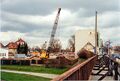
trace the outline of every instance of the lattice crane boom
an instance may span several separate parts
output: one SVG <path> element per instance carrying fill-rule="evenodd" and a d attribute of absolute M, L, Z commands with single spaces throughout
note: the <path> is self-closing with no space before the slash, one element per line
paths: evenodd
<path fill-rule="evenodd" d="M 62 8 L 58 8 L 58 12 L 56 16 L 56 18 L 54 22 L 53 29 L 52 30 L 50 39 L 48 48 L 52 47 L 53 45 L 54 38 L 56 33 L 58 22 L 61 9 Z"/>

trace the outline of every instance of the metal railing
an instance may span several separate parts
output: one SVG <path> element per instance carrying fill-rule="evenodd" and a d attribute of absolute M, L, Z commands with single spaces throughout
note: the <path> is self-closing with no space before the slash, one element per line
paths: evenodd
<path fill-rule="evenodd" d="M 57 81 L 70 80 L 88 80 L 90 77 L 92 70 L 97 59 L 97 55 L 92 56 L 94 57 L 89 58 L 83 62 L 70 69 L 64 73 L 57 77 L 52 80 L 53 81 Z"/>
<path fill-rule="evenodd" d="M 114 57 L 114 59 L 108 56 L 104 56 L 104 60 L 106 61 L 106 64 L 108 68 L 108 72 L 103 76 L 102 76 L 100 80 L 101 80 L 108 75 L 110 76 L 114 76 L 113 77 L 114 80 L 118 80 L 118 77 L 120 77 L 120 71 L 119 73 L 118 68 L 120 68 L 120 64 L 117 62 L 116 61 Z"/>
<path fill-rule="evenodd" d="M 119 80 L 120 74 L 120 70 L 119 72 L 120 66 L 120 64 L 117 62 L 116 62 L 115 58 L 110 57 L 112 56 L 106 55 L 101 55 L 103 56 L 99 59 L 98 60 L 97 62 L 99 63 L 95 64 L 100 66 L 96 66 L 99 68 L 97 69 L 93 69 L 98 71 L 97 72 L 96 74 L 96 72 L 91 75 L 95 75 L 93 76 L 97 75 L 102 76 L 98 78 L 98 81 L 100 80 L 104 80 L 103 79 L 108 77 L 106 76 L 110 76 L 113 77 L 113 80 Z M 101 72 L 104 71 L 104 73 Z M 105 74 L 105 72 L 106 72 L 106 73 Z"/>

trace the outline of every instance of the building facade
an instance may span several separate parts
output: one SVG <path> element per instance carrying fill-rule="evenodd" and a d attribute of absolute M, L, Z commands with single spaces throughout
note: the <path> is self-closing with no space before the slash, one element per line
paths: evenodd
<path fill-rule="evenodd" d="M 17 48 L 19 44 L 24 44 L 26 42 L 24 40 L 20 38 L 21 39 L 16 40 L 18 41 L 13 42 L 9 42 L 6 46 L 6 47 L 8 50 L 9 57 L 14 57 L 15 55 L 16 53 L 17 55 Z"/>
<path fill-rule="evenodd" d="M 0 48 L 0 59 L 3 58 L 8 58 L 8 50 L 6 49 Z"/>
<path fill-rule="evenodd" d="M 93 52 L 95 51 L 95 31 L 91 29 L 92 30 L 80 30 L 75 33 L 75 53 L 79 52 L 82 48 L 89 50 Z M 99 32 L 97 35 L 97 48 L 99 48 L 99 39 L 100 41 L 99 36 Z"/>

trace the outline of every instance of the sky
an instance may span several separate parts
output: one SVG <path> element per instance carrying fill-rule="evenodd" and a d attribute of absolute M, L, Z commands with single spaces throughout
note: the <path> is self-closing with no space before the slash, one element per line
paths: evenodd
<path fill-rule="evenodd" d="M 0 36 L 0 42 L 4 43 L 2 44 L 7 44 L 8 42 L 15 41 L 19 38 L 21 38 L 25 40 L 31 47 L 34 46 L 41 46 L 45 41 L 49 41 L 51 32 L 57 12 L 58 8 L 62 8 L 61 13 L 59 19 L 57 31 L 56 36 L 57 39 L 60 39 L 64 49 L 66 46 L 67 48 L 68 40 L 72 34 L 73 36 L 77 30 L 92 29 L 94 29 L 95 25 L 95 11 L 99 12 L 98 13 L 98 31 L 100 32 L 100 36 L 103 40 L 104 41 L 111 40 L 113 45 L 120 45 L 120 0 L 0 0 L 0 25 L 1 23 L 0 31 L 1 29 Z"/>

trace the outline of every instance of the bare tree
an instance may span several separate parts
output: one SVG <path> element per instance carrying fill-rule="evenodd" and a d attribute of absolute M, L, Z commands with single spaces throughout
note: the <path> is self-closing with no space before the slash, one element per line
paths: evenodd
<path fill-rule="evenodd" d="M 62 47 L 61 42 L 59 39 L 54 39 L 52 44 L 50 48 L 49 47 L 50 51 L 51 52 L 60 52 Z"/>
<path fill-rule="evenodd" d="M 47 41 L 44 41 L 46 42 L 42 45 L 42 49 L 46 50 L 47 48 Z"/>
<path fill-rule="evenodd" d="M 73 52 L 75 51 L 75 35 L 72 35 L 70 39 L 68 41 L 68 49 Z"/>

